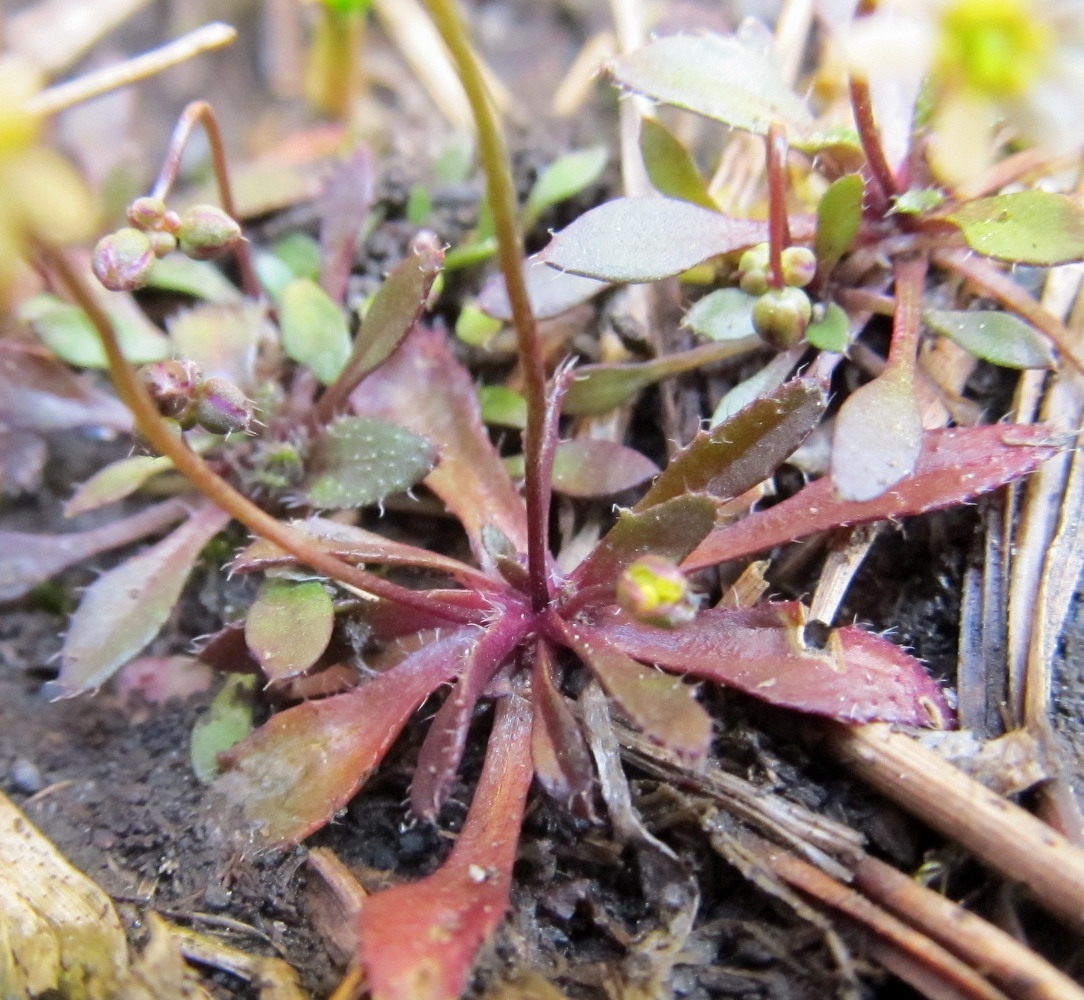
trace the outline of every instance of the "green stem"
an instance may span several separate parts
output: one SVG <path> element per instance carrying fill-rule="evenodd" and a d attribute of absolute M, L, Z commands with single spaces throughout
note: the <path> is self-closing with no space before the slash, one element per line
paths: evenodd
<path fill-rule="evenodd" d="M 224 211 L 234 219 L 239 219 L 233 196 L 222 133 L 216 116 L 210 104 L 204 101 L 196 101 L 187 105 L 175 125 L 159 175 L 152 189 L 151 196 L 166 200 L 177 178 L 184 150 L 193 129 L 198 124 L 202 124 L 211 148 L 213 168 Z M 254 267 L 248 242 L 242 238 L 234 247 L 246 296 L 258 299 L 263 293 Z"/>
<path fill-rule="evenodd" d="M 99 334 L 109 360 L 111 374 L 120 397 L 133 413 L 140 433 L 157 451 L 171 459 L 177 469 L 211 501 L 247 527 L 251 532 L 272 542 L 320 574 L 422 613 L 455 623 L 477 623 L 478 617 L 474 612 L 436 600 L 423 593 L 399 586 L 332 556 L 307 537 L 267 514 L 213 471 L 164 421 L 135 372 L 122 353 L 111 322 L 82 278 L 59 251 L 44 245 L 40 250 L 76 301 L 86 313 Z"/>
<path fill-rule="evenodd" d="M 476 121 L 481 162 L 487 178 L 487 190 L 498 246 L 498 255 L 507 290 L 524 373 L 528 416 L 524 439 L 525 471 L 525 491 L 528 519 L 528 568 L 533 608 L 538 612 L 549 604 L 552 594 L 547 568 L 548 493 L 541 467 L 545 444 L 546 389 L 544 356 L 522 271 L 524 253 L 516 218 L 517 208 L 510 161 L 496 113 L 454 0 L 426 0 L 428 9 L 455 62 Z"/>

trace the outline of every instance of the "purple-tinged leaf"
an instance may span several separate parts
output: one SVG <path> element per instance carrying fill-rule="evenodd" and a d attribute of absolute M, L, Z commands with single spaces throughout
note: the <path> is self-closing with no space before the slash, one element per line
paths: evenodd
<path fill-rule="evenodd" d="M 912 370 L 902 367 L 890 367 L 873 381 L 854 392 L 842 406 L 835 422 L 831 454 L 831 475 L 838 493 L 845 499 L 863 501 L 875 498 L 913 472 L 922 448 L 923 428 L 915 392 Z"/>
<path fill-rule="evenodd" d="M 598 630 L 586 628 L 574 623 L 566 623 L 563 630 L 565 640 L 597 678 L 608 695 L 635 726 L 651 739 L 694 764 L 703 760 L 711 746 L 712 718 L 696 700 L 694 690 L 679 679 L 636 661 L 609 642 Z"/>
<path fill-rule="evenodd" d="M 764 136 L 775 122 L 784 127 L 792 143 L 808 138 L 813 133 L 813 119 L 805 105 L 782 79 L 777 66 L 766 56 L 734 35 L 701 34 L 666 36 L 618 57 L 610 65 L 610 71 L 616 84 L 626 90 L 709 117 L 732 127 Z"/>
<path fill-rule="evenodd" d="M 246 618 L 245 627 L 246 644 L 270 681 L 279 681 L 305 672 L 315 664 L 328 646 L 334 625 L 334 607 L 330 594 L 320 581 L 295 582 L 283 579 L 268 579 L 263 585 Z"/>
<path fill-rule="evenodd" d="M 172 460 L 164 456 L 132 456 L 108 464 L 79 486 L 74 494 L 64 507 L 64 516 L 71 517 L 94 510 L 118 501 L 134 493 L 155 475 L 173 468 Z"/>
<path fill-rule="evenodd" d="M 524 261 L 523 270 L 533 313 L 538 320 L 553 318 L 585 302 L 610 287 L 610 283 L 584 277 L 549 267 L 537 254 Z M 495 275 L 486 282 L 477 301 L 478 306 L 487 314 L 504 322 L 512 321 L 511 309 L 503 276 Z"/>
<path fill-rule="evenodd" d="M 578 805 L 591 814 L 594 771 L 590 751 L 579 724 L 556 685 L 553 675 L 553 665 L 548 645 L 541 641 L 537 644 L 532 673 L 531 690 L 533 713 L 532 736 L 532 757 L 535 774 L 545 791 L 565 808 L 574 808 Z"/>
<path fill-rule="evenodd" d="M 658 120 L 649 117 L 641 119 L 640 150 L 651 183 L 660 194 L 715 210 L 718 206 L 710 194 L 708 188 L 692 156 L 682 143 Z"/>
<path fill-rule="evenodd" d="M 440 461 L 424 481 L 463 523 L 482 568 L 493 568 L 481 536 L 485 525 L 497 527 L 519 551 L 526 551 L 526 511 L 522 500 L 517 493 L 481 423 L 476 392 L 470 374 L 456 361 L 444 334 L 418 326 L 386 363 L 366 378 L 350 398 L 356 412 L 387 418 L 427 438 L 438 451 Z"/>
<path fill-rule="evenodd" d="M 405 543 L 394 541 L 364 529 L 325 518 L 312 517 L 290 522 L 292 528 L 309 536 L 326 551 L 354 565 L 370 563 L 417 568 L 449 575 L 465 586 L 490 590 L 497 584 L 478 569 L 453 558 Z M 231 568 L 236 572 L 251 572 L 280 567 L 296 565 L 294 558 L 266 539 L 257 539 L 235 557 Z"/>
<path fill-rule="evenodd" d="M 199 645 L 197 656 L 200 661 L 221 672 L 259 674 L 261 669 L 245 642 L 245 624 L 243 620 L 227 624 L 211 635 Z"/>
<path fill-rule="evenodd" d="M 972 249 L 983 255 L 1020 264 L 1050 266 L 1084 260 L 1084 211 L 1075 200 L 1065 195 L 1041 190 L 1028 190 L 967 201 L 943 217 L 960 228 L 965 240 Z"/>
<path fill-rule="evenodd" d="M 614 442 L 590 439 L 576 439 L 559 443 L 555 451 L 553 470 L 553 487 L 557 491 L 570 496 L 585 498 L 607 496 L 631 488 L 658 474 L 659 470 L 655 463 L 639 452 Z"/>
<path fill-rule="evenodd" d="M 433 719 L 422 745 L 410 789 L 410 800 L 413 813 L 420 818 L 431 821 L 435 820 L 449 793 L 461 761 L 475 706 L 483 691 L 508 657 L 529 631 L 531 622 L 527 615 L 509 611 L 492 624 L 468 655 L 468 659 L 455 685 Z"/>
<path fill-rule="evenodd" d="M 116 674 L 115 689 L 120 698 L 128 703 L 130 713 L 134 716 L 144 714 L 147 705 L 164 705 L 172 701 L 185 701 L 193 695 L 210 689 L 215 675 L 211 667 L 194 657 L 185 655 L 139 657 L 131 661 Z"/>
<path fill-rule="evenodd" d="M 704 491 L 725 501 L 736 497 L 770 476 L 803 442 L 819 421 L 827 405 L 826 393 L 821 384 L 810 379 L 796 379 L 759 398 L 707 432 L 702 432 L 671 461 L 636 507 L 639 512 L 684 493 Z"/>
<path fill-rule="evenodd" d="M 0 601 L 16 600 L 52 576 L 97 554 L 126 545 L 163 530 L 188 515 L 189 509 L 181 500 L 168 500 L 132 516 L 84 531 L 53 535 L 0 531 Z"/>
<path fill-rule="evenodd" d="M 646 362 L 628 363 L 604 363 L 588 365 L 576 369 L 575 378 L 563 402 L 562 413 L 574 416 L 590 416 L 603 414 L 629 401 L 641 390 L 660 381 L 700 367 L 739 356 L 764 347 L 764 342 L 756 335 L 714 344 L 708 344 L 686 351 L 667 355 Z"/>
<path fill-rule="evenodd" d="M 656 197 L 615 199 L 587 212 L 557 234 L 538 257 L 552 267 L 578 275 L 604 281 L 629 283 L 654 281 L 679 274 L 711 258 L 747 248 L 768 239 L 767 222 L 733 218 L 685 201 Z"/>
<path fill-rule="evenodd" d="M 602 614 L 594 626 L 575 626 L 581 637 L 595 646 L 613 646 L 634 658 L 730 686 L 773 704 L 857 724 L 877 720 L 917 726 L 949 725 L 953 716 L 940 690 L 919 662 L 891 643 L 852 626 L 833 631 L 823 650 L 807 646 L 803 640 L 804 611 L 799 604 L 775 604 L 740 610 L 720 608 L 704 610 L 691 622 L 677 629 L 665 629 L 639 623 L 616 608 Z"/>
<path fill-rule="evenodd" d="M 425 630 L 447 628 L 447 621 L 433 616 L 428 616 L 414 609 L 404 607 L 400 604 L 382 600 L 365 602 L 362 610 L 366 624 L 370 627 L 374 638 L 383 641 L 416 634 Z M 476 613 L 479 623 L 489 620 L 496 614 L 502 613 L 510 604 L 518 604 L 515 598 L 510 601 L 508 594 L 498 595 L 477 590 L 443 589 L 432 589 L 425 592 L 434 599 Z"/>
<path fill-rule="evenodd" d="M 320 382 L 325 385 L 331 385 L 344 370 L 351 353 L 351 343 L 347 319 L 341 307 L 335 303 L 319 285 L 307 278 L 298 278 L 288 284 L 283 292 L 279 311 L 282 346 L 288 357 L 310 368 Z"/>
<path fill-rule="evenodd" d="M 464 628 L 452 631 L 389 670 L 352 691 L 317 702 L 306 702 L 273 716 L 259 729 L 220 758 L 226 771 L 214 786 L 223 801 L 240 806 L 248 820 L 262 825 L 262 834 L 273 843 L 297 843 L 329 821 L 360 789 L 420 703 L 461 669 L 466 654 L 479 637 L 476 629 Z"/>
<path fill-rule="evenodd" d="M 176 314 L 167 324 L 176 356 L 196 363 L 205 378 L 218 377 L 228 380 L 247 393 L 254 393 L 258 387 L 256 369 L 258 352 L 262 341 L 272 334 L 265 307 L 259 303 L 247 301 L 233 304 L 203 304 Z"/>
<path fill-rule="evenodd" d="M 322 259 L 321 285 L 333 301 L 342 304 L 345 300 L 347 283 L 357 249 L 357 243 L 372 207 L 375 187 L 375 172 L 372 154 L 366 146 L 360 145 L 339 164 L 327 180 L 319 201 L 321 255 Z"/>
<path fill-rule="evenodd" d="M 594 588 L 604 588 L 609 602 L 621 572 L 629 565 L 645 555 L 653 554 L 679 562 L 695 549 L 715 525 L 716 503 L 711 497 L 690 494 L 672 498 L 643 511 L 620 510 L 616 523 L 574 572 L 568 594 L 574 600 L 577 593 Z"/>
<path fill-rule="evenodd" d="M 123 432 L 131 430 L 133 420 L 128 410 L 119 400 L 96 389 L 88 379 L 75 376 L 60 362 L 24 345 L 0 342 L 0 423 L 10 429 L 46 432 L 89 426 L 100 426 Z"/>
<path fill-rule="evenodd" d="M 0 497 L 10 497 L 36 492 L 41 485 L 48 456 L 48 447 L 44 439 L 36 432 L 0 429 Z"/>
<path fill-rule="evenodd" d="M 808 485 L 792 497 L 767 510 L 754 513 L 745 520 L 713 531 L 682 565 L 688 572 L 759 552 L 814 533 L 845 525 L 897 518 L 955 505 L 1026 475 L 1060 450 L 1050 427 L 1043 425 L 995 425 L 930 431 L 925 434 L 923 449 L 914 473 L 869 502 L 841 499 L 828 476 Z"/>
<path fill-rule="evenodd" d="M 300 491 L 306 501 L 319 508 L 343 509 L 367 506 L 414 485 L 428 474 L 434 463 L 433 449 L 426 439 L 394 423 L 371 417 L 342 416 L 329 424 L 313 444 L 308 461 L 308 476 Z"/>
<path fill-rule="evenodd" d="M 994 310 L 968 311 L 947 311 L 931 310 L 924 313 L 923 320 L 932 330 L 954 341 L 974 356 L 999 366 L 1017 369 L 1055 368 L 1054 355 L 1047 340 L 1030 324 L 1010 313 Z"/>
<path fill-rule="evenodd" d="M 203 548 L 230 520 L 230 516 L 209 503 L 197 508 L 187 520 L 161 541 L 99 577 L 87 590 L 71 621 L 62 652 L 62 667 L 56 682 L 68 697 L 100 687 L 118 669 L 142 650 L 155 636 L 168 618 L 179 598 L 183 587 Z"/>
<path fill-rule="evenodd" d="M 374 1000 L 457 1000 L 464 991 L 475 955 L 503 918 L 507 908 L 518 837 L 532 776 L 530 706 L 515 696 L 500 703 L 481 776 L 465 824 L 446 863 L 430 877 L 375 894 L 364 901 L 358 923 L 361 957 Z"/>

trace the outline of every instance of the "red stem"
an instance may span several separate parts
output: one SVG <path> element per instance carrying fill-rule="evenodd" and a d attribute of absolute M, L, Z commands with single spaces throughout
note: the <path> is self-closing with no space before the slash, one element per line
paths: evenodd
<path fill-rule="evenodd" d="M 769 286 L 780 290 L 785 284 L 782 268 L 782 253 L 790 244 L 789 220 L 786 200 L 788 185 L 788 158 L 789 146 L 783 125 L 774 122 L 770 127 L 767 138 L 767 166 L 769 201 L 769 253 L 770 265 Z"/>
<path fill-rule="evenodd" d="M 887 160 L 880 138 L 874 115 L 869 84 L 863 80 L 852 78 L 850 82 L 850 93 L 853 112 L 860 139 L 876 190 L 873 194 L 876 202 L 875 209 L 882 213 L 887 210 L 892 197 L 899 193 L 896 178 Z"/>
<path fill-rule="evenodd" d="M 888 369 L 904 369 L 912 376 L 917 358 L 917 351 L 922 324 L 922 306 L 928 262 L 926 254 L 897 258 L 894 263 L 895 289 L 895 312 L 893 332 L 887 365 Z"/>
<path fill-rule="evenodd" d="M 146 390 L 121 352 L 111 322 L 82 278 L 60 252 L 43 246 L 44 254 L 74 298 L 85 311 L 101 337 L 117 391 L 134 416 L 140 432 L 152 446 L 172 460 L 176 468 L 211 501 L 242 523 L 253 533 L 274 543 L 305 565 L 326 576 L 414 610 L 446 621 L 463 624 L 478 623 L 479 617 L 475 612 L 434 599 L 421 592 L 402 587 L 332 556 L 310 539 L 264 512 L 213 471 L 206 462 L 166 425 Z"/>
<path fill-rule="evenodd" d="M 204 101 L 196 101 L 187 105 L 175 125 L 159 175 L 151 191 L 151 197 L 166 200 L 177 178 L 184 150 L 195 126 L 201 124 L 209 140 L 214 171 L 223 209 L 231 218 L 238 219 L 236 205 L 233 198 L 224 144 L 219 123 L 211 105 Z M 259 298 L 262 292 L 253 264 L 248 242 L 242 238 L 234 247 L 245 293 L 248 297 Z"/>

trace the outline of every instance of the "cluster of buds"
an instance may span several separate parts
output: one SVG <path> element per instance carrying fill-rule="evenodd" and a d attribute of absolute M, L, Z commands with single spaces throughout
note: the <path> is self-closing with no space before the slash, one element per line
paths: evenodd
<path fill-rule="evenodd" d="M 675 562 L 659 555 L 649 554 L 631 563 L 619 576 L 616 589 L 617 603 L 638 620 L 646 624 L 669 628 L 677 627 L 692 620 L 697 613 L 697 602 L 684 573 Z"/>
<path fill-rule="evenodd" d="M 145 285 L 155 260 L 177 249 L 194 259 L 207 260 L 227 249 L 242 237 L 241 226 L 221 208 L 203 204 L 192 206 L 181 213 L 168 209 L 163 200 L 155 197 L 139 197 L 128 207 L 127 215 L 130 225 L 104 237 L 96 245 L 92 259 L 94 273 L 106 288 L 116 291 L 132 291 Z"/>
<path fill-rule="evenodd" d="M 760 337 L 777 349 L 784 350 L 801 342 L 812 316 L 812 307 L 809 297 L 803 289 L 812 281 L 816 273 L 816 258 L 812 250 L 801 246 L 786 247 L 781 253 L 782 275 L 785 287 L 773 288 L 770 282 L 770 244 L 762 243 L 744 252 L 739 264 L 740 289 L 757 298 L 752 315 L 754 328 Z"/>
<path fill-rule="evenodd" d="M 175 421 L 184 431 L 197 425 L 214 434 L 249 431 L 254 418 L 253 404 L 238 387 L 227 379 L 216 377 L 204 378 L 198 365 L 189 360 L 175 359 L 146 364 L 139 371 L 139 378 L 163 416 Z"/>

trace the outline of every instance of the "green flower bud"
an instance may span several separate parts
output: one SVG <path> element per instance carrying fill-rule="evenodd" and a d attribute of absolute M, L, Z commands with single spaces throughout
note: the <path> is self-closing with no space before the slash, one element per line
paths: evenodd
<path fill-rule="evenodd" d="M 753 270 L 741 274 L 739 285 L 742 291 L 751 296 L 759 296 L 764 294 L 769 288 L 767 271 L 763 270 Z"/>
<path fill-rule="evenodd" d="M 211 205 L 196 205 L 185 211 L 182 216 L 176 233 L 181 250 L 188 256 L 198 260 L 210 259 L 226 249 L 242 237 L 241 226 L 221 209 Z"/>
<path fill-rule="evenodd" d="M 812 315 L 812 306 L 808 295 L 800 289 L 791 287 L 780 289 L 770 289 L 754 303 L 752 315 L 753 325 L 759 336 L 778 350 L 784 350 L 799 343 L 804 336 Z"/>
<path fill-rule="evenodd" d="M 228 434 L 235 431 L 248 431 L 254 418 L 253 404 L 236 385 L 223 378 L 213 377 L 201 383 L 197 391 L 197 400 L 194 412 L 195 422 L 211 433 L 218 434 Z"/>
<path fill-rule="evenodd" d="M 148 236 L 136 228 L 123 228 L 102 238 L 96 246 L 92 256 L 92 270 L 103 286 L 114 291 L 131 291 L 142 287 L 146 282 L 156 259 Z"/>
<path fill-rule="evenodd" d="M 618 578 L 616 593 L 618 604 L 641 622 L 662 627 L 675 627 L 694 619 L 697 610 L 695 599 L 689 590 L 688 581 L 679 566 L 673 561 L 657 555 L 647 555 L 630 564 Z"/>
<path fill-rule="evenodd" d="M 770 268 L 770 246 L 765 241 L 745 251 L 740 258 L 739 271 L 745 273 L 758 271 L 765 272 Z"/>
<path fill-rule="evenodd" d="M 178 244 L 175 236 L 168 232 L 162 231 L 152 231 L 147 234 L 151 244 L 152 250 L 157 258 L 163 257 L 177 249 Z"/>
<path fill-rule="evenodd" d="M 167 211 L 167 207 L 162 199 L 150 197 L 141 197 L 134 200 L 127 209 L 127 218 L 132 226 L 144 230 L 158 230 L 161 226 Z"/>
<path fill-rule="evenodd" d="M 166 417 L 175 419 L 191 427 L 193 410 L 202 376 L 199 366 L 193 360 L 173 359 L 148 364 L 139 369 L 138 377 L 151 396 L 161 414 Z"/>
<path fill-rule="evenodd" d="M 794 245 L 783 250 L 781 256 L 781 264 L 783 279 L 787 285 L 801 288 L 809 284 L 815 276 L 817 267 L 817 261 L 814 252 L 808 248 Z"/>

